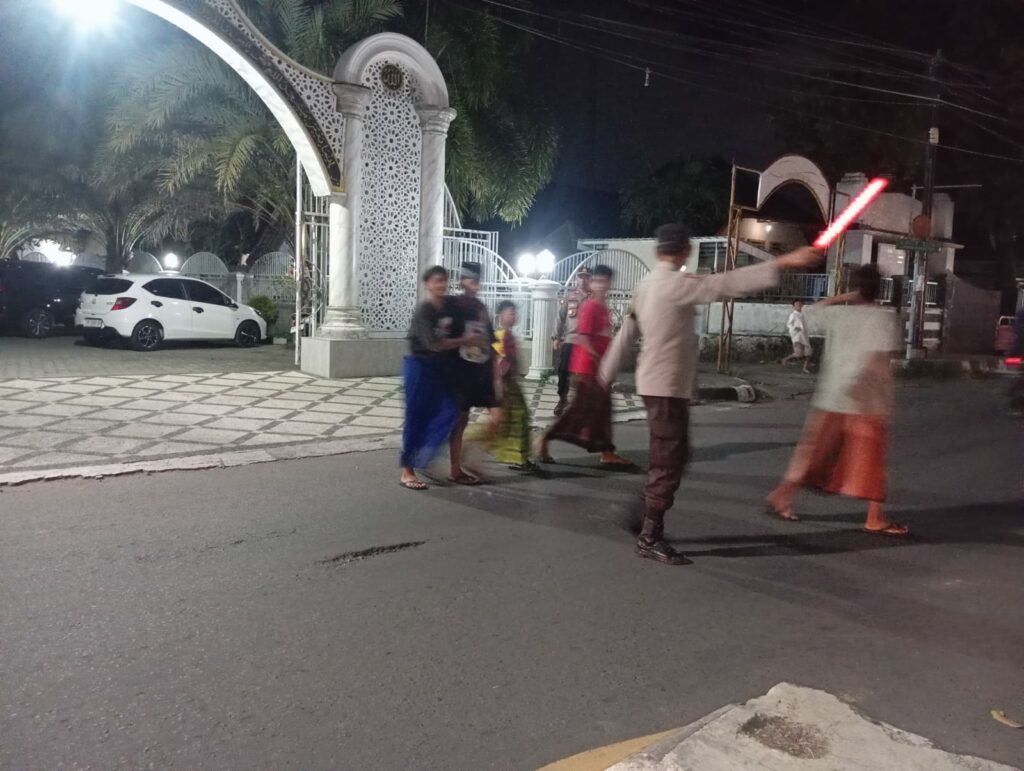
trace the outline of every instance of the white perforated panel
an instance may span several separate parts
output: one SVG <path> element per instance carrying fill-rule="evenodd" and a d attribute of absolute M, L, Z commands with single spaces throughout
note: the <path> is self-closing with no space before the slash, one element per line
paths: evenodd
<path fill-rule="evenodd" d="M 360 215 L 359 248 L 359 294 L 364 322 L 371 332 L 403 331 L 408 327 L 417 299 L 417 287 L 422 135 L 414 105 L 418 89 L 413 77 L 405 66 L 382 58 L 372 62 L 364 72 L 362 83 L 373 91 L 365 118 L 365 138 L 363 148 L 363 186 Z M 401 86 L 393 90 L 382 83 L 381 72 L 385 66 L 401 68 L 403 76 Z"/>

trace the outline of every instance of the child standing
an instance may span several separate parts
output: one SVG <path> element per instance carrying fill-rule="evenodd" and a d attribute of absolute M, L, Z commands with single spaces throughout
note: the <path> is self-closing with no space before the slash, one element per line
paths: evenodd
<path fill-rule="evenodd" d="M 531 436 L 530 431 L 531 418 L 519 380 L 519 343 L 512 330 L 517 323 L 517 309 L 514 303 L 506 300 L 498 304 L 495 317 L 498 325 L 493 343 L 495 376 L 495 391 L 501 407 L 501 419 L 495 430 L 474 431 L 474 440 L 481 441 L 495 459 L 520 471 L 532 471 L 536 468 L 529 458 Z"/>

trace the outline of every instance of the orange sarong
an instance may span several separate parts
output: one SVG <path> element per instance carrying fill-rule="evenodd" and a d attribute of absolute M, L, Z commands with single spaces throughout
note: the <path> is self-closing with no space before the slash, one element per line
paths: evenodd
<path fill-rule="evenodd" d="M 850 414 L 812 410 L 808 417 L 801 439 L 795 451 L 785 476 L 786 481 L 832 493 L 878 502 L 884 501 L 886 496 L 886 456 L 888 444 L 888 420 L 885 416 Z"/>

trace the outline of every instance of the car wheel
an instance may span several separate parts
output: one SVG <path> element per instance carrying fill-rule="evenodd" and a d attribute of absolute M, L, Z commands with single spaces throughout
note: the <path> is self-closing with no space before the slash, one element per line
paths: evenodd
<path fill-rule="evenodd" d="M 26 314 L 23 320 L 23 330 L 27 337 L 34 338 L 44 338 L 50 335 L 53 329 L 55 323 L 54 318 L 49 312 L 44 309 L 33 309 Z"/>
<path fill-rule="evenodd" d="M 132 333 L 131 339 L 132 347 L 138 351 L 148 352 L 157 349 L 161 343 L 163 338 L 163 329 L 157 322 L 150 319 L 141 321 L 137 324 Z"/>
<path fill-rule="evenodd" d="M 253 321 L 246 321 L 238 326 L 234 340 L 239 347 L 252 347 L 258 345 L 260 341 L 260 329 L 258 324 Z"/>

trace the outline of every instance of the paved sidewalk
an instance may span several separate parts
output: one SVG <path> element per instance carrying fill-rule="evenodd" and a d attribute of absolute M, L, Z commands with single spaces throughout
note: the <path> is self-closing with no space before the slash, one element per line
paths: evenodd
<path fill-rule="evenodd" d="M 370 439 L 399 434 L 404 416 L 400 378 L 321 380 L 295 370 L 218 374 L 44 378 L 0 380 L 0 482 L 23 481 L 39 474 L 11 473 L 176 459 L 251 450 L 313 445 L 336 440 Z M 526 394 L 537 422 L 549 421 L 557 398 L 555 383 L 526 383 Z M 612 403 L 620 417 L 642 417 L 642 401 L 634 395 L 616 393 Z M 148 464 L 146 470 L 159 470 L 161 464 Z M 293 449 L 286 456 L 299 457 Z M 380 447 L 379 441 L 366 447 Z"/>

